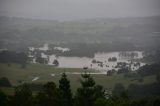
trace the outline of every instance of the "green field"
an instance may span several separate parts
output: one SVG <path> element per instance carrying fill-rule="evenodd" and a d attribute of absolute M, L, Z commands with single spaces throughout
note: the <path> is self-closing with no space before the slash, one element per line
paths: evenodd
<path fill-rule="evenodd" d="M 38 64 L 28 64 L 26 68 L 20 68 L 22 67 L 18 64 L 11 64 L 11 66 L 7 66 L 6 64 L 0 64 L 0 77 L 7 77 L 14 87 L 15 86 L 25 82 L 30 83 L 44 83 L 48 81 L 54 81 L 58 86 L 58 82 L 61 76 L 60 73 L 67 72 L 84 72 L 84 70 L 83 69 L 69 68 L 57 68 L 53 66 Z M 125 78 L 122 73 L 119 75 L 108 76 L 106 75 L 92 75 L 94 78 L 96 82 L 96 84 L 99 84 L 103 86 L 103 87 L 111 90 L 117 82 L 118 83 L 122 83 L 126 88 L 129 84 L 133 83 L 140 84 L 148 84 L 156 81 L 156 77 L 154 75 L 152 76 L 144 77 L 143 80 L 145 81 L 141 82 L 137 81 L 139 80 L 133 80 L 133 78 Z M 76 88 L 80 87 L 80 79 L 81 75 L 78 75 L 68 74 L 68 78 L 70 81 L 72 90 L 75 91 L 76 89 Z M 36 77 L 39 77 L 39 79 L 35 81 L 31 81 Z M 90 72 L 97 72 L 94 70 L 87 70 Z M 56 76 L 52 76 L 49 74 L 56 74 Z M 8 91 L 10 92 L 10 88 Z M 2 91 L 4 89 L 3 87 Z"/>

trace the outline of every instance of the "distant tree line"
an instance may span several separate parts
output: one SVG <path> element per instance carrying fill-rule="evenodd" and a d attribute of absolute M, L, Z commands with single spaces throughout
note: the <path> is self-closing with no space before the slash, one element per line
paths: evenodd
<path fill-rule="evenodd" d="M 150 65 L 146 65 L 137 70 L 137 73 L 141 75 L 142 76 L 146 76 L 158 74 L 160 73 L 160 61 L 159 63 L 155 63 Z"/>
<path fill-rule="evenodd" d="M 152 51 L 153 50 L 148 50 L 144 52 L 144 56 L 141 60 L 145 62 L 154 63 L 160 62 L 160 50 L 159 49 Z M 158 45 L 157 44 L 157 46 L 158 46 Z"/>
<path fill-rule="evenodd" d="M 50 50 L 46 53 L 49 54 L 56 54 L 58 56 L 72 56 L 85 57 L 83 56 L 87 57 L 85 56 L 90 57 L 94 57 L 94 54 L 98 52 L 106 52 L 121 51 L 125 51 L 136 50 L 136 49 L 133 44 L 131 44 L 128 42 L 118 42 L 117 40 L 117 42 L 110 44 L 112 43 L 103 43 L 105 42 L 97 43 L 76 43 L 78 42 L 74 43 L 69 43 L 63 44 L 63 43 L 58 45 L 52 44 L 49 45 L 50 48 L 55 48 L 53 47 L 58 46 L 66 48 L 70 48 L 70 51 L 64 52 L 59 52 L 58 50 L 58 52 L 54 50 Z M 114 61 L 117 61 L 115 60 L 117 59 L 113 58 Z"/>
<path fill-rule="evenodd" d="M 18 48 L 23 45 L 33 43 L 37 43 L 46 41 L 55 42 L 104 42 L 108 42 L 119 45 L 120 43 L 118 42 L 124 42 L 128 41 L 128 44 L 123 44 L 120 46 L 116 46 L 120 48 L 120 47 L 133 49 L 131 45 L 137 45 L 137 49 L 141 49 L 154 50 L 158 48 L 159 50 L 159 44 L 160 46 L 158 33 L 154 33 L 152 34 L 156 36 L 152 36 L 151 32 L 155 32 L 159 31 L 160 21 L 159 23 L 160 17 L 158 16 L 155 16 L 151 17 L 127 18 L 111 19 L 89 20 L 69 22 L 62 22 L 43 20 L 37 20 L 27 19 L 12 17 L 0 17 L 0 39 L 1 37 L 0 43 L 4 43 L 1 46 L 4 48 L 8 48 L 13 50 L 13 48 Z M 111 46 L 110 48 L 114 47 Z M 128 40 L 131 39 L 133 40 Z"/>
<path fill-rule="evenodd" d="M 28 61 L 28 57 L 27 54 L 23 52 L 19 52 L 9 51 L 5 50 L 7 51 L 1 51 L 0 54 L 0 63 L 3 63 L 8 64 L 9 67 L 11 64 L 11 63 L 15 63 L 22 64 L 20 65 L 24 68 L 26 65 Z"/>

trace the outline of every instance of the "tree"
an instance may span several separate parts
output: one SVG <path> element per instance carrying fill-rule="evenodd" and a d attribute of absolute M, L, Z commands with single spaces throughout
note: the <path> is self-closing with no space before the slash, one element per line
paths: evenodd
<path fill-rule="evenodd" d="M 105 94 L 105 89 L 104 91 L 103 86 L 99 85 L 95 85 L 97 86 L 94 86 L 94 90 L 95 94 L 94 93 L 95 98 L 99 98 L 104 99 L 106 95 Z"/>
<path fill-rule="evenodd" d="M 4 51 L 0 52 L 0 63 L 7 63 L 8 65 L 9 67 L 13 61 L 14 64 L 15 63 L 21 64 L 22 68 L 25 68 L 28 60 L 28 57 L 26 53 L 22 52 L 15 52 L 11 51 L 13 52 L 6 50 L 8 51 Z"/>
<path fill-rule="evenodd" d="M 106 100 L 101 98 L 99 98 L 95 101 L 94 106 L 106 106 Z"/>
<path fill-rule="evenodd" d="M 122 68 L 118 69 L 117 75 L 118 74 L 125 73 L 129 73 L 129 69 L 127 68 Z"/>
<path fill-rule="evenodd" d="M 59 88 L 62 92 L 63 102 L 62 101 L 63 106 L 72 106 L 73 101 L 72 100 L 72 95 L 70 87 L 70 82 L 67 78 L 67 75 L 64 73 L 63 72 L 61 79 L 59 81 Z"/>
<path fill-rule="evenodd" d="M 54 82 L 49 82 L 47 83 L 43 86 L 43 90 L 41 92 L 40 91 L 36 97 L 36 99 L 37 105 L 42 106 L 62 106 L 62 95 L 60 91 L 56 86 Z"/>
<path fill-rule="evenodd" d="M 100 93 L 103 93 L 102 87 L 100 86 L 95 86 L 95 82 L 94 79 L 89 75 L 91 74 L 87 74 L 86 72 L 80 76 L 82 76 L 81 82 L 80 80 L 81 84 L 82 87 L 77 89 L 77 93 L 75 99 L 76 99 L 75 104 L 77 106 L 93 106 L 96 99 L 105 97 L 101 95 L 104 95 Z"/>
<path fill-rule="evenodd" d="M 13 98 L 13 105 L 18 106 L 32 106 L 33 104 L 32 100 L 33 100 L 32 96 L 32 92 L 28 84 L 25 84 L 21 85 L 15 88 L 15 94 Z"/>
<path fill-rule="evenodd" d="M 81 84 L 82 87 L 77 89 L 76 102 L 76 106 L 93 106 L 94 98 L 94 88 L 95 82 L 91 76 L 85 72 L 85 73 L 81 75 L 82 77 L 81 82 L 80 80 Z"/>
<path fill-rule="evenodd" d="M 40 56 L 39 55 L 36 59 L 36 63 L 37 62 L 41 64 L 45 64 L 46 63 L 44 58 L 43 58 Z"/>
<path fill-rule="evenodd" d="M 53 62 L 53 63 L 55 66 L 59 66 L 59 63 L 57 59 L 56 58 Z"/>
<path fill-rule="evenodd" d="M 160 82 L 160 74 L 159 72 L 156 76 L 156 79 L 159 84 Z"/>
<path fill-rule="evenodd" d="M 8 79 L 6 77 L 2 77 L 1 79 L 0 77 L 0 87 L 11 87 L 12 86 Z"/>
<path fill-rule="evenodd" d="M 122 84 L 118 83 L 119 84 L 116 84 L 112 92 L 113 96 L 119 96 L 117 97 L 121 96 L 121 95 L 125 90 L 124 86 Z"/>
<path fill-rule="evenodd" d="M 138 68 L 137 73 L 141 75 L 141 76 L 145 76 L 154 75 L 158 74 L 160 69 L 160 63 L 153 63 L 155 64 L 147 65 L 147 64 L 143 66 L 139 69 Z"/>
<path fill-rule="evenodd" d="M 5 95 L 0 89 L 0 106 L 9 106 L 9 101 L 7 97 L 7 95 Z"/>

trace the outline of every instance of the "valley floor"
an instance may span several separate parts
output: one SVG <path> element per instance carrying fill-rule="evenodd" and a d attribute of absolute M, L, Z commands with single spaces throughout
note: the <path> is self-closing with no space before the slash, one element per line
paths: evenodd
<path fill-rule="evenodd" d="M 24 83 L 45 83 L 49 81 L 53 81 L 54 82 L 58 85 L 59 80 L 61 76 L 61 73 L 65 72 L 67 75 L 71 85 L 72 90 L 75 91 L 79 86 L 80 88 L 80 82 L 81 74 L 78 73 L 84 73 L 84 69 L 72 68 L 57 68 L 53 66 L 38 64 L 28 64 L 26 68 L 22 68 L 19 64 L 11 64 L 11 66 L 9 66 L 6 64 L 0 64 L 0 78 L 3 77 L 4 77 L 8 78 L 12 85 L 15 86 Z M 124 85 L 127 88 L 129 84 L 148 84 L 152 83 L 156 81 L 156 77 L 155 75 L 144 77 L 142 82 L 141 82 L 130 77 L 124 77 L 124 74 L 120 74 L 109 76 L 108 76 L 104 74 L 94 74 L 92 75 L 96 82 L 96 84 L 102 85 L 105 88 L 111 90 L 114 88 L 115 84 L 120 83 Z M 88 69 L 87 71 L 91 73 L 97 73 L 97 71 Z M 2 88 L 2 90 L 6 90 L 6 92 L 12 92 L 12 90 L 10 89 Z"/>

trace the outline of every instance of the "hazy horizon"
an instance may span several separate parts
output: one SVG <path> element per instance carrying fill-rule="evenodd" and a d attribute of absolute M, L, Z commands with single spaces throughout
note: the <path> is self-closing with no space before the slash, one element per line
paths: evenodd
<path fill-rule="evenodd" d="M 70 20 L 77 20 L 103 18 L 114 18 L 135 17 L 156 16 L 160 15 L 160 5 L 159 7 L 160 1 L 158 0 L 108 0 L 0 0 L 0 16 L 18 17 L 29 18 L 37 19 L 52 20 L 57 20 L 61 21 Z"/>

